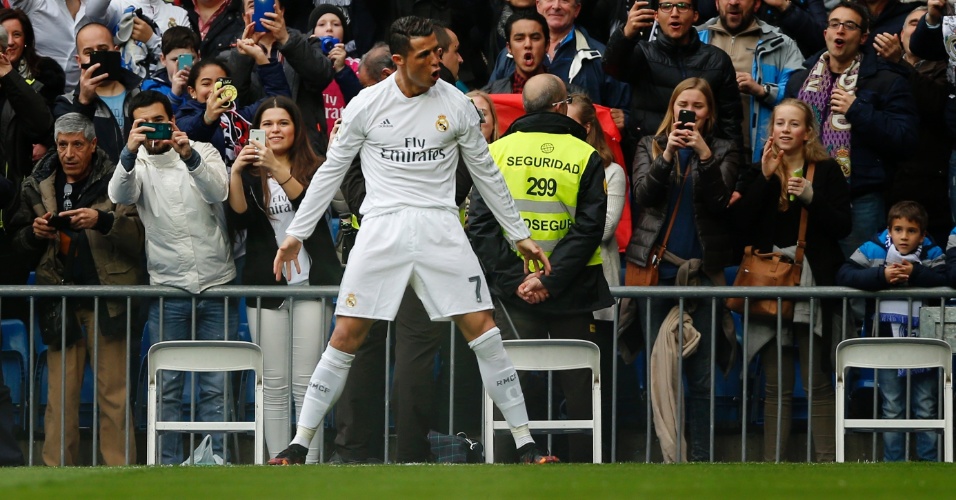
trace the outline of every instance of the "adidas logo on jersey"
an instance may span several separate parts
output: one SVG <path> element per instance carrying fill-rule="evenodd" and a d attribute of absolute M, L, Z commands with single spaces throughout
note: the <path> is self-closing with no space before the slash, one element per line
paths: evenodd
<path fill-rule="evenodd" d="M 393 126 L 387 118 L 386 119 L 382 121 L 379 125 L 380 128 L 392 128 Z"/>

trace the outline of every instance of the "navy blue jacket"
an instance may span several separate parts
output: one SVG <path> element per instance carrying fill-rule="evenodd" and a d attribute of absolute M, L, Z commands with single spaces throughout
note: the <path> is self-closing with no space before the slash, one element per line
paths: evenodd
<path fill-rule="evenodd" d="M 882 190 L 892 177 L 898 160 L 904 157 L 917 145 L 919 121 L 916 104 L 906 72 L 901 66 L 886 62 L 870 48 L 862 48 L 863 55 L 856 88 L 856 99 L 845 114 L 852 127 L 851 140 L 851 175 L 849 179 L 851 198 Z M 804 63 L 804 68 L 794 73 L 787 84 L 786 97 L 796 98 L 810 71 L 821 55 L 817 53 Z M 827 117 L 818 117 L 821 121 Z"/>

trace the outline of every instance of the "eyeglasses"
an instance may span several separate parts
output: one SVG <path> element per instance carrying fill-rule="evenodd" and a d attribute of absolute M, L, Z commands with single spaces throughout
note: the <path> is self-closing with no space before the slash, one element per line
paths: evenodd
<path fill-rule="evenodd" d="M 676 3 L 668 2 L 664 2 L 659 4 L 658 10 L 662 12 L 668 13 L 672 11 L 676 6 L 678 13 L 685 13 L 693 8 L 691 3 L 682 2 Z"/>
<path fill-rule="evenodd" d="M 566 104 L 570 105 L 573 101 L 573 97 L 572 96 L 568 96 L 568 97 L 562 100 L 552 103 L 551 106 L 559 106 L 562 104 Z"/>
<path fill-rule="evenodd" d="M 856 31 L 861 29 L 861 27 L 858 23 L 851 21 L 845 21 L 841 22 L 837 20 L 831 20 L 828 22 L 828 26 L 830 29 L 837 30 L 842 26 L 845 30 L 850 31 Z"/>
<path fill-rule="evenodd" d="M 63 208 L 65 212 L 72 209 L 73 205 L 72 201 L 70 197 L 73 191 L 73 186 L 69 183 L 65 183 L 63 189 L 63 197 L 64 195 L 63 203 Z"/>

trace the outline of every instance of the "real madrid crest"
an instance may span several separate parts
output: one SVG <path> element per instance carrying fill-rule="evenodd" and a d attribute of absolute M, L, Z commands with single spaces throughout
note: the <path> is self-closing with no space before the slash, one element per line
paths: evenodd
<path fill-rule="evenodd" d="M 437 120 L 435 124 L 436 128 L 440 132 L 444 132 L 448 130 L 450 126 L 448 121 L 445 115 L 439 115 Z"/>
<path fill-rule="evenodd" d="M 345 301 L 346 306 L 350 308 L 352 308 L 356 306 L 357 302 L 356 296 L 352 293 L 349 293 Z"/>

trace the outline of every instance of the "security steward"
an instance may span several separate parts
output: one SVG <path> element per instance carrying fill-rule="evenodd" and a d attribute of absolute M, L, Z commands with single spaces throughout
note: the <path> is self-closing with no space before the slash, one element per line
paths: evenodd
<path fill-rule="evenodd" d="M 606 217 L 607 201 L 603 164 L 597 152 L 586 141 L 586 130 L 566 115 L 569 102 L 566 85 L 555 75 L 541 74 L 528 79 L 522 94 L 526 114 L 514 121 L 505 136 L 490 145 L 491 154 L 501 170 L 518 209 L 530 230 L 533 238 L 547 252 L 553 271 L 547 276 L 540 272 L 526 272 L 522 261 L 478 193 L 473 192 L 468 231 L 475 251 L 484 268 L 488 285 L 496 301 L 495 318 L 504 339 L 533 338 L 596 340 L 592 311 L 608 307 L 614 303 L 602 271 L 600 245 Z M 568 419 L 591 419 L 591 378 L 588 370 L 560 371 L 557 376 L 566 398 Z M 531 419 L 547 419 L 547 385 L 538 386 L 530 375 L 523 374 L 521 381 Z M 592 461 L 590 436 L 579 435 L 570 437 L 568 458 L 572 461 L 588 462 Z M 509 457 L 508 440 L 501 439 L 494 444 L 501 457 Z"/>

